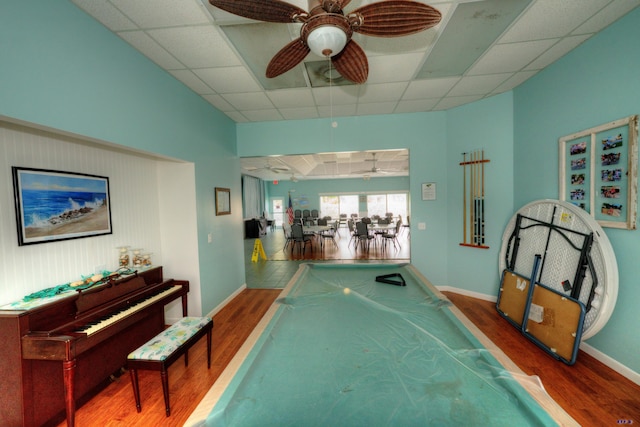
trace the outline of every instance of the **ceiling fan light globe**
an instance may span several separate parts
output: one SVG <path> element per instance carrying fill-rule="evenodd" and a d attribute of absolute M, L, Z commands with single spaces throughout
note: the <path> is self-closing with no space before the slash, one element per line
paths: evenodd
<path fill-rule="evenodd" d="M 311 51 L 317 55 L 323 57 L 331 57 L 341 52 L 344 48 L 348 40 L 346 33 L 341 28 L 331 25 L 325 25 L 316 28 L 308 34 L 306 42 Z"/>

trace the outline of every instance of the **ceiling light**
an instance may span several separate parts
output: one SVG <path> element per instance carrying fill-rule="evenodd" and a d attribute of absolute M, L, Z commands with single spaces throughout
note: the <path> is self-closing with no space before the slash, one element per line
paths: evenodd
<path fill-rule="evenodd" d="M 347 41 L 347 36 L 342 29 L 332 25 L 327 25 L 318 27 L 309 33 L 307 37 L 307 43 L 311 51 L 317 55 L 324 57 L 331 57 L 341 52 L 345 46 Z"/>

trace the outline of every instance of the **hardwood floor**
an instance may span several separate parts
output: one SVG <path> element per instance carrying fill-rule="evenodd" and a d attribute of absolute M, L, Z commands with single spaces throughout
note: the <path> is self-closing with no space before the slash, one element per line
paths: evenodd
<path fill-rule="evenodd" d="M 266 311 L 279 294 L 281 290 L 261 289 L 247 289 L 241 293 L 214 317 L 212 356 L 212 367 L 206 370 L 206 340 L 201 340 L 190 351 L 188 369 L 180 360 L 169 368 L 170 397 L 172 415 L 165 418 L 163 397 L 159 374 L 154 372 L 139 371 L 142 413 L 136 412 L 132 389 L 128 373 L 123 374 L 99 394 L 77 411 L 76 423 L 79 427 L 92 426 L 181 426 L 224 369 Z M 549 394 L 572 416 L 583 426 L 608 426 L 633 423 L 640 423 L 640 387 L 605 366 L 582 351 L 573 367 L 556 361 L 523 337 L 496 312 L 493 303 L 447 292 L 447 297 L 480 329 L 495 343 L 527 374 L 539 376 Z"/>

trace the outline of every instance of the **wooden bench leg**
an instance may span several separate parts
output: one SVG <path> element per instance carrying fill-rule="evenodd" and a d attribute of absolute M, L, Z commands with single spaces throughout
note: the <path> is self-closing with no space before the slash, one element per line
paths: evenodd
<path fill-rule="evenodd" d="M 136 405 L 137 412 L 140 413 L 141 411 L 140 395 L 139 390 L 138 376 L 136 368 L 132 368 L 128 371 L 130 371 L 130 375 L 134 394 Z"/>
<path fill-rule="evenodd" d="M 208 369 L 210 369 L 211 361 L 211 353 L 212 333 L 212 328 L 209 328 L 207 332 L 207 363 Z"/>
<path fill-rule="evenodd" d="M 161 379 L 163 390 L 165 404 L 166 416 L 169 417 L 170 415 L 169 388 L 168 381 L 168 375 L 167 370 L 165 366 L 163 366 L 161 372 Z"/>

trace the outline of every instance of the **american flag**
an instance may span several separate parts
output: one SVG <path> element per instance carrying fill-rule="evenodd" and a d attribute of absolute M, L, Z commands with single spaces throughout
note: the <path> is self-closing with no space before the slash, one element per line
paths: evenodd
<path fill-rule="evenodd" d="M 291 198 L 289 193 L 288 207 L 286 211 L 288 218 L 288 222 L 291 226 L 292 223 L 293 225 L 294 215 Z"/>

